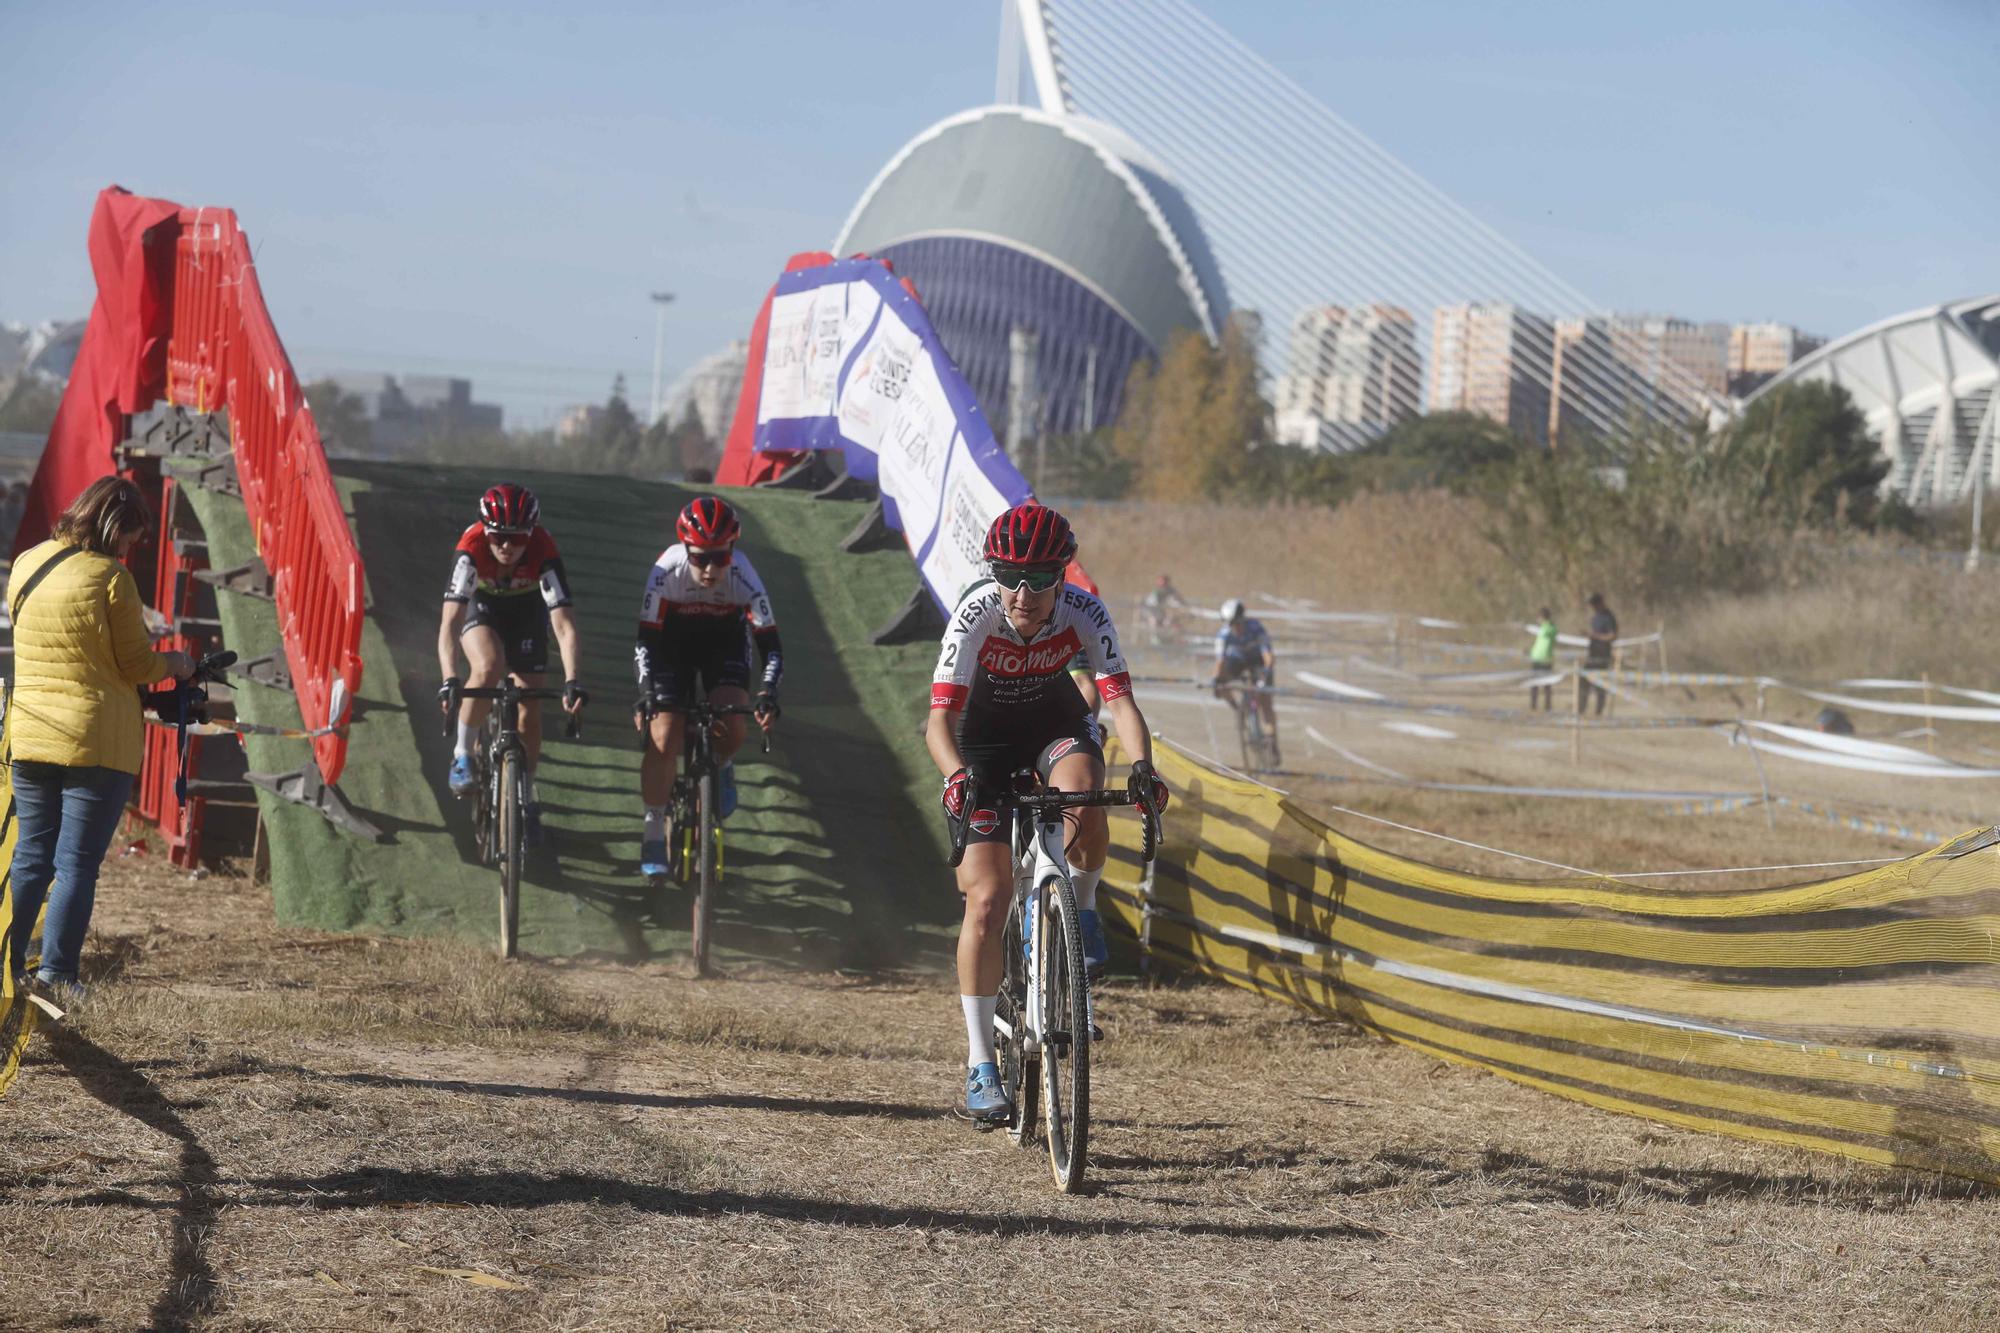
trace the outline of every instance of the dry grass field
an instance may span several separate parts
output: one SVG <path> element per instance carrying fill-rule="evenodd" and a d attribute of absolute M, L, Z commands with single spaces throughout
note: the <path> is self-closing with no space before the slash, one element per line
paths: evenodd
<path fill-rule="evenodd" d="M 1103 990 L 1089 1191 L 1057 1196 L 1042 1159 L 953 1119 L 963 1031 L 940 958 L 870 973 L 753 970 L 698 983 L 679 959 L 496 959 L 466 944 L 316 933 L 275 926 L 267 892 L 227 872 L 196 881 L 141 855 L 109 865 L 85 965 L 93 996 L 68 1024 L 43 1032 L 0 1112 L 0 1329 L 737 1328 L 1976 1329 L 2000 1326 L 2000 1190 L 1661 1127 L 1556 1099 L 1228 989 L 1180 979 L 1114 976 Z M 1748 754 L 1716 732 L 1510 722 L 1452 711 L 1421 717 L 1439 736 L 1383 725 L 1419 714 L 1289 699 L 1281 714 L 1288 788 L 1347 832 L 1412 856 L 1527 878 L 1566 873 L 1466 843 L 1609 873 L 1874 859 L 1914 851 L 1915 843 L 1831 826 L 1794 808 L 1685 816 L 1660 805 L 1425 790 L 1385 779 L 1742 792 L 1760 789 Z M 1449 571 L 1480 566 L 1479 540 L 1446 497 L 1389 498 L 1289 523 L 1245 515 L 1235 568 L 1176 568 L 1187 533 L 1111 509 L 1079 518 L 1089 561 L 1117 606 L 1168 568 L 1203 602 L 1249 588 L 1336 605 L 1500 618 Z M 1971 597 L 1913 567 L 1693 613 L 1672 628 L 1693 666 L 1742 667 L 1741 644 L 1761 636 L 1771 651 L 1753 666 L 1819 678 L 1923 671 L 1977 687 Z M 1770 788 L 1801 801 L 1950 834 L 1991 819 L 1988 783 L 1913 782 L 1768 760 Z M 1159 731 L 1232 759 L 1228 715 L 1201 700 L 1192 656 L 1143 647 L 1140 698 Z M 1662 691 L 1615 710 L 1731 719 L 1755 710 L 1740 693 Z M 1355 661 L 1381 647 L 1321 643 L 1285 663 L 1378 688 Z M 1947 728 L 1939 752 L 1978 762 L 1979 731 Z M 1432 702 L 1510 707 L 1519 701 L 1436 687 Z M 1827 627 L 1843 610 L 1870 618 L 1875 639 Z M 1807 704 L 1773 694 L 1768 716 L 1803 721 Z M 1450 669 L 1412 641 L 1406 669 Z M 1811 879 L 1832 870 L 1774 870 L 1751 882 Z M 1699 893 L 1707 879 L 1656 879 Z"/>
<path fill-rule="evenodd" d="M 1106 988 L 1091 1190 L 1071 1199 L 1053 1193 L 1043 1160 L 949 1116 L 962 1040 L 948 979 L 934 971 L 861 975 L 760 972 L 695 983 L 676 962 L 534 961 L 505 965 L 468 946 L 278 929 L 264 892 L 228 875 L 196 881 L 136 857 L 109 868 L 89 957 L 96 991 L 72 1022 L 42 1035 L 0 1113 L 0 1234 L 8 1258 L 0 1327 L 257 1329 L 1074 1326 L 1116 1328 L 1981 1328 L 2000 1318 L 2000 1280 L 1990 1260 L 2000 1195 L 1972 1185 L 1681 1132 L 1572 1105 L 1220 987 L 1121 977 Z"/>

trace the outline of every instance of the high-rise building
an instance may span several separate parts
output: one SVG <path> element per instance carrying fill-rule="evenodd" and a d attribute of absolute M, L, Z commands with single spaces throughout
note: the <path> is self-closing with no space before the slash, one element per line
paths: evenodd
<path fill-rule="evenodd" d="M 1548 444 L 1554 338 L 1551 319 L 1503 302 L 1475 302 L 1437 308 L 1434 319 L 1429 386 L 1429 411 L 1472 411 L 1498 421 L 1534 443 Z"/>
<path fill-rule="evenodd" d="M 1728 382 L 1729 326 L 1647 314 L 1612 314 L 1558 320 L 1555 325 L 1554 376 L 1550 412 L 1549 436 L 1558 442 L 1580 430 L 1614 435 L 1637 419 L 1676 421 L 1695 417 L 1726 394 Z"/>
<path fill-rule="evenodd" d="M 1728 393 L 1739 397 L 1747 395 L 1803 357 L 1822 346 L 1825 340 L 1783 323 L 1736 324 L 1730 331 L 1728 343 Z"/>
<path fill-rule="evenodd" d="M 1422 380 L 1421 359 L 1416 348 L 1415 321 L 1406 309 L 1376 303 L 1351 311 L 1335 306 L 1308 308 L 1294 321 L 1285 374 L 1280 378 L 1275 403 L 1278 441 L 1282 443 L 1335 450 L 1350 450 L 1372 441 L 1419 408 Z"/>

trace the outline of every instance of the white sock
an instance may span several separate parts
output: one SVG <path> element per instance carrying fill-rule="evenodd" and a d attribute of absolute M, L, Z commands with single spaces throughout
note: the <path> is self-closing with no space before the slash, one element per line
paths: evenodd
<path fill-rule="evenodd" d="M 1098 886 L 1102 879 L 1104 871 L 1102 866 L 1097 869 L 1088 871 L 1072 868 L 1071 881 L 1079 911 L 1095 911 Z"/>
<path fill-rule="evenodd" d="M 534 771 L 530 770 L 526 776 L 524 784 L 524 801 L 528 804 L 538 804 L 538 793 Z"/>
<path fill-rule="evenodd" d="M 455 752 L 455 757 L 465 757 L 473 753 L 478 741 L 478 728 L 460 721 L 457 728 L 457 738 Z"/>
<path fill-rule="evenodd" d="M 647 840 L 661 840 L 665 839 L 668 809 L 666 805 L 646 806 L 643 838 Z"/>
<path fill-rule="evenodd" d="M 960 995 L 967 1031 L 969 1047 L 967 1065 L 969 1069 L 981 1063 L 994 1063 L 996 1059 L 994 1047 L 994 1021 L 997 1008 L 997 994 L 990 996 Z"/>

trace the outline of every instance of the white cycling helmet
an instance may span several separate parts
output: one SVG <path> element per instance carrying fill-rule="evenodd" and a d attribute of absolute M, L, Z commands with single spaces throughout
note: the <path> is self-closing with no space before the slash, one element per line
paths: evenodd
<path fill-rule="evenodd" d="M 1245 607 L 1242 599 L 1232 598 L 1225 601 L 1221 608 L 1221 617 L 1224 623 L 1232 623 L 1236 619 L 1244 614 Z"/>

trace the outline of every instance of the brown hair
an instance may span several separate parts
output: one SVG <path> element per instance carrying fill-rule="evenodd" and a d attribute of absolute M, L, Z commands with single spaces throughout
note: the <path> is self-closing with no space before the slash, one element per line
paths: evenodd
<path fill-rule="evenodd" d="M 57 521 L 52 536 L 56 540 L 104 555 L 117 555 L 115 544 L 119 537 L 148 527 L 153 516 L 137 486 L 122 477 L 107 476 L 91 483 L 72 502 Z"/>

